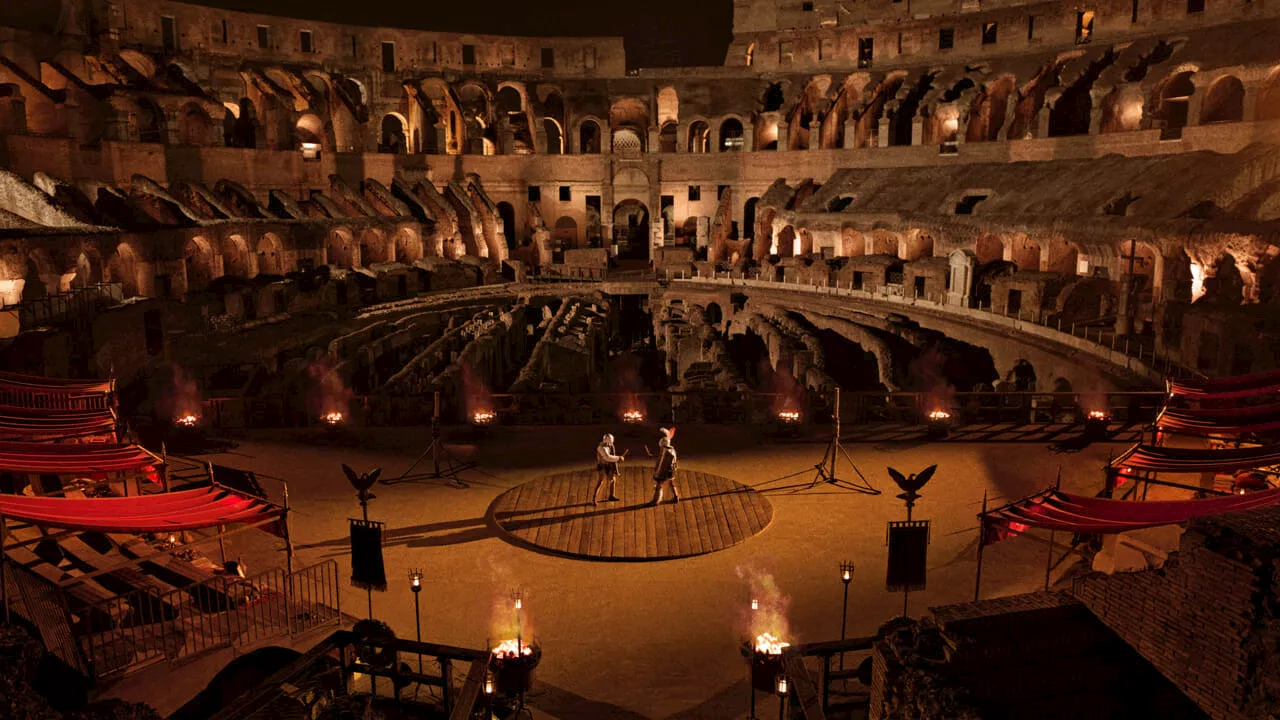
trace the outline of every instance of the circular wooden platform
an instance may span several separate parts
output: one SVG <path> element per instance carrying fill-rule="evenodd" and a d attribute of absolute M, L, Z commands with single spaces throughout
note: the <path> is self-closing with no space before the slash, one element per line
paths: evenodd
<path fill-rule="evenodd" d="M 591 494 L 598 479 L 594 468 L 542 477 L 502 493 L 488 511 L 498 526 L 512 541 L 555 553 L 582 558 L 625 561 L 658 560 L 693 556 L 726 549 L 763 531 L 770 524 L 773 512 L 770 503 L 756 491 L 723 477 L 695 471 L 678 470 L 677 478 L 681 501 L 671 504 L 669 491 L 660 506 L 648 506 L 654 490 L 649 467 L 624 467 L 616 486 L 620 502 L 606 503 L 607 487 L 601 490 L 601 505 L 592 505 Z"/>

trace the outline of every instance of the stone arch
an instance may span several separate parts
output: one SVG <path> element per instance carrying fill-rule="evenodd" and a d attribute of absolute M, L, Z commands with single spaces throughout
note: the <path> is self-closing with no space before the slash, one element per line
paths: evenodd
<path fill-rule="evenodd" d="M 1129 275 L 1131 254 L 1136 258 L 1132 261 L 1134 282 L 1132 292 L 1142 295 L 1153 293 L 1157 298 L 1163 283 L 1164 258 L 1159 248 L 1150 242 L 1125 240 L 1116 244 L 1119 267 L 1118 277 Z"/>
<path fill-rule="evenodd" d="M 620 245 L 619 257 L 627 259 L 649 259 L 650 238 L 650 213 L 646 203 L 636 198 L 626 198 L 618 202 L 613 208 L 614 240 Z"/>
<path fill-rule="evenodd" d="M 718 302 L 711 302 L 706 305 L 704 313 L 704 321 L 708 324 L 719 328 L 724 320 L 724 313 L 722 308 Z"/>
<path fill-rule="evenodd" d="M 966 142 L 996 141 L 1007 117 L 1009 99 L 1015 92 L 1017 82 L 1014 76 L 1006 75 L 985 83 L 974 99 L 969 110 L 966 128 Z"/>
<path fill-rule="evenodd" d="M 527 106 L 527 100 L 524 88 L 509 81 L 504 81 L 498 85 L 498 90 L 494 98 L 494 106 L 499 113 L 523 113 Z"/>
<path fill-rule="evenodd" d="M 215 278 L 214 251 L 209 241 L 202 236 L 188 238 L 184 246 L 184 270 L 186 285 L 186 293 L 197 292 L 205 290 L 210 282 Z"/>
<path fill-rule="evenodd" d="M 155 78 L 157 71 L 156 65 L 152 59 L 146 55 L 136 50 L 128 49 L 124 49 L 119 51 L 118 55 L 120 59 L 140 74 L 149 79 Z"/>
<path fill-rule="evenodd" d="M 756 218 L 757 208 L 759 201 L 759 197 L 751 197 L 744 203 L 743 237 L 748 240 L 753 239 L 756 233 Z"/>
<path fill-rule="evenodd" d="M 841 256 L 846 257 L 856 257 L 865 255 L 867 243 L 865 236 L 853 226 L 849 225 L 845 225 L 841 230 Z"/>
<path fill-rule="evenodd" d="M 90 286 L 104 281 L 104 270 L 101 256 L 97 248 L 86 245 L 75 253 L 74 262 L 75 271 L 69 283 L 71 288 L 81 288 Z"/>
<path fill-rule="evenodd" d="M 121 243 L 116 246 L 116 251 L 107 262 L 107 271 L 111 277 L 111 281 L 120 283 L 126 297 L 134 297 L 140 294 L 138 283 L 138 255 L 129 243 Z"/>
<path fill-rule="evenodd" d="M 359 241 L 360 265 L 367 267 L 374 264 L 391 262 L 394 258 L 394 252 L 389 251 L 386 237 L 380 229 L 374 228 L 365 228 L 360 232 Z"/>
<path fill-rule="evenodd" d="M 870 245 L 868 254 L 877 255 L 891 255 L 897 257 L 899 250 L 899 241 L 898 234 L 884 229 L 873 229 L 870 236 Z"/>
<path fill-rule="evenodd" d="M 727 117 L 719 124 L 717 147 L 718 152 L 737 152 L 744 150 L 745 134 L 743 121 L 736 117 Z"/>
<path fill-rule="evenodd" d="M 45 248 L 35 248 L 28 253 L 24 278 L 26 282 L 23 288 L 22 296 L 23 300 L 37 299 L 60 290 L 62 271 Z"/>
<path fill-rule="evenodd" d="M 137 97 L 136 102 L 136 123 L 137 141 L 143 143 L 161 143 L 165 141 L 164 113 L 156 103 L 147 97 Z"/>
<path fill-rule="evenodd" d="M 1207 90 L 1201 108 L 1199 123 L 1206 124 L 1224 122 L 1238 122 L 1243 120 L 1245 90 L 1242 82 L 1234 76 L 1224 75 L 1213 82 Z"/>
<path fill-rule="evenodd" d="M 1267 76 L 1262 83 L 1257 100 L 1255 110 L 1255 119 L 1259 121 L 1280 120 L 1280 67 L 1275 67 Z"/>
<path fill-rule="evenodd" d="M 299 143 L 313 143 L 319 145 L 323 148 L 328 145 L 325 141 L 326 134 L 324 123 L 317 115 L 310 113 L 300 115 L 295 124 L 295 133 Z"/>
<path fill-rule="evenodd" d="M 679 99 L 676 87 L 668 86 L 659 90 L 656 97 L 657 121 L 658 126 L 679 122 Z"/>
<path fill-rule="evenodd" d="M 1187 124 L 1190 100 L 1195 91 L 1192 75 L 1196 74 L 1194 70 L 1182 70 L 1167 77 L 1159 86 L 1157 92 L 1156 117 L 1161 123 L 1162 137 L 1180 137 L 1181 129 Z"/>
<path fill-rule="evenodd" d="M 990 233 L 983 233 L 976 239 L 974 247 L 974 252 L 977 264 L 982 265 L 1002 260 L 1004 256 L 1004 247 L 999 237 Z"/>
<path fill-rule="evenodd" d="M 248 246 L 243 237 L 237 234 L 232 234 L 223 239 L 220 249 L 223 261 L 223 276 L 246 278 L 252 277 Z"/>
<path fill-rule="evenodd" d="M 1032 364 L 1027 359 L 1019 359 L 1005 376 L 1004 380 L 1010 390 L 1022 392 L 1031 392 L 1037 390 L 1037 374 Z"/>
<path fill-rule="evenodd" d="M 686 152 L 698 154 L 710 152 L 710 125 L 704 120 L 697 120 L 689 125 Z"/>
<path fill-rule="evenodd" d="M 556 246 L 568 248 L 576 248 L 580 246 L 580 237 L 578 225 L 575 219 L 569 216 L 562 216 L 556 219 L 552 236 Z"/>
<path fill-rule="evenodd" d="M 380 139 L 378 150 L 383 153 L 402 154 L 408 152 L 408 137 L 407 133 L 408 123 L 404 116 L 397 112 L 391 112 L 384 115 L 381 122 Z"/>
<path fill-rule="evenodd" d="M 229 147 L 245 148 L 252 149 L 257 147 L 258 134 L 260 126 L 257 109 L 252 100 L 247 97 L 243 97 L 236 103 L 227 103 L 228 112 L 224 120 L 224 136 L 225 144 Z"/>
<path fill-rule="evenodd" d="M 283 243 L 278 235 L 267 231 L 259 238 L 256 249 L 257 257 L 257 274 L 264 275 L 282 275 L 288 272 Z"/>
<path fill-rule="evenodd" d="M 401 227 L 394 236 L 395 256 L 395 261 L 404 264 L 412 264 L 424 256 L 424 248 L 422 240 L 419 234 L 415 229 L 407 227 Z"/>
<path fill-rule="evenodd" d="M 791 225 L 786 225 L 778 234 L 774 254 L 784 257 L 792 257 L 798 252 L 799 240 L 796 231 Z"/>
<path fill-rule="evenodd" d="M 327 264 L 339 267 L 350 268 L 358 266 L 361 261 L 359 247 L 355 244 L 352 232 L 345 228 L 335 228 L 330 231 L 326 240 L 326 248 Z"/>
<path fill-rule="evenodd" d="M 932 234 L 925 230 L 917 229 L 903 234 L 898 251 L 898 257 L 904 261 L 912 262 L 928 258 L 933 256 L 935 243 Z"/>
<path fill-rule="evenodd" d="M 797 234 L 797 243 L 796 254 L 802 256 L 811 255 L 814 251 L 814 244 L 812 234 L 810 230 L 806 228 L 799 228 Z"/>
<path fill-rule="evenodd" d="M 1039 271 L 1041 267 L 1041 248 L 1039 242 L 1024 234 L 1021 233 L 1005 238 L 1005 258 L 1016 266 L 1019 271 Z"/>
<path fill-rule="evenodd" d="M 198 103 L 190 102 L 183 106 L 180 115 L 180 142 L 185 145 L 198 146 L 207 146 L 213 144 L 213 122 L 208 113 Z"/>
<path fill-rule="evenodd" d="M 1077 243 L 1059 238 L 1050 242 L 1044 269 L 1049 272 L 1072 276 L 1077 275 L 1081 256 L 1085 254 Z"/>
<path fill-rule="evenodd" d="M 550 117 L 545 117 L 542 119 L 546 141 L 546 150 L 547 154 L 557 155 L 564 154 L 564 140 L 561 126 L 558 120 Z"/>
<path fill-rule="evenodd" d="M 602 142 L 601 125 L 596 119 L 584 119 L 579 126 L 579 150 L 580 154 L 600 154 L 602 151 Z"/>
<path fill-rule="evenodd" d="M 496 204 L 496 209 L 502 223 L 504 233 L 509 251 L 514 251 L 519 244 L 519 240 L 515 220 L 515 212 L 514 207 L 510 202 L 502 201 Z"/>
<path fill-rule="evenodd" d="M 678 145 L 678 123 L 674 121 L 665 122 L 660 128 L 659 135 L 659 151 L 663 153 L 673 153 L 677 151 Z"/>

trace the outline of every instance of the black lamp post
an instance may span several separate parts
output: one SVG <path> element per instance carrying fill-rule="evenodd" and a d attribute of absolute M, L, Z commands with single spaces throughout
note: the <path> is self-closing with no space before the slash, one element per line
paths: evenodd
<path fill-rule="evenodd" d="M 779 674 L 775 681 L 775 691 L 779 698 L 779 720 L 785 720 L 786 701 L 789 690 L 788 678 L 783 674 Z"/>
<path fill-rule="evenodd" d="M 847 623 L 847 611 L 849 587 L 853 578 L 855 566 L 853 561 L 844 561 L 840 563 L 840 570 L 841 580 L 843 584 L 843 601 L 842 610 L 841 633 L 840 637 L 842 641 L 846 639 Z M 844 653 L 840 652 L 840 669 L 843 670 L 844 664 Z"/>
<path fill-rule="evenodd" d="M 414 598 L 415 610 L 416 638 L 418 643 L 422 643 L 421 636 L 420 603 L 419 597 L 422 587 L 422 582 L 423 574 L 421 570 L 415 569 L 409 570 L 409 579 Z M 419 674 L 423 673 L 423 664 L 421 651 L 419 648 L 418 659 Z"/>
<path fill-rule="evenodd" d="M 514 589 L 511 594 L 514 605 L 517 627 L 517 638 L 516 659 L 522 658 L 522 612 L 524 595 L 524 591 L 520 589 Z"/>

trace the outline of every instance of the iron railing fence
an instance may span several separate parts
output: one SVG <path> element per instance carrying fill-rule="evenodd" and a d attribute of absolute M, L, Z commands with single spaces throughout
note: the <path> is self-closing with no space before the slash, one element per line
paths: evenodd
<path fill-rule="evenodd" d="M 331 560 L 290 573 L 278 568 L 246 578 L 218 575 L 191 585 L 162 592 L 143 588 L 104 600 L 76 613 L 80 618 L 75 629 L 92 678 L 99 679 L 122 674 L 138 666 L 161 660 L 176 662 L 215 650 L 252 644 L 282 636 L 294 635 L 329 624 L 338 624 L 341 618 L 337 561 Z"/>

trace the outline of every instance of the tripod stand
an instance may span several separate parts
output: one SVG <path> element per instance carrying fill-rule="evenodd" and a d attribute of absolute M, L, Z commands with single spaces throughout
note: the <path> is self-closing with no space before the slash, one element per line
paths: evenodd
<path fill-rule="evenodd" d="M 423 453 L 419 455 L 408 469 L 397 478 L 382 482 L 389 485 L 408 481 L 448 479 L 458 488 L 471 487 L 461 479 L 460 473 L 476 466 L 476 462 L 459 460 L 447 448 L 443 439 L 440 424 L 440 394 L 437 390 L 433 395 L 433 413 L 431 427 L 431 441 Z M 431 461 L 433 470 L 417 475 L 411 475 L 414 469 L 429 457 Z"/>
<path fill-rule="evenodd" d="M 836 388 L 834 392 L 833 425 L 832 437 L 822 458 L 813 468 L 816 472 L 808 488 L 812 488 L 824 483 L 832 485 L 842 489 L 869 495 L 877 495 L 881 492 L 869 483 L 840 442 L 841 429 L 840 416 L 840 389 Z M 839 478 L 837 465 L 842 456 L 861 481 Z M 811 471 L 807 468 L 778 479 L 784 480 L 802 475 Z"/>

